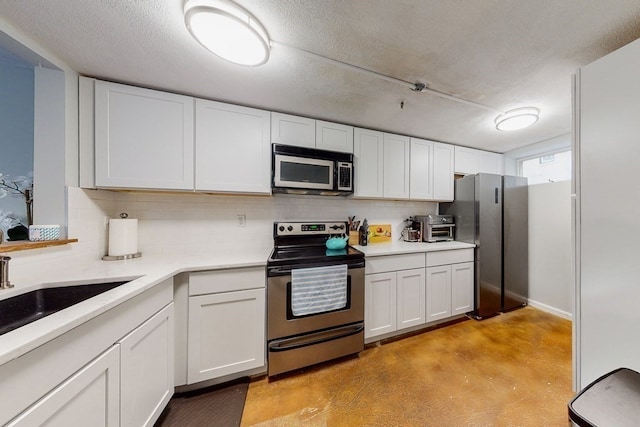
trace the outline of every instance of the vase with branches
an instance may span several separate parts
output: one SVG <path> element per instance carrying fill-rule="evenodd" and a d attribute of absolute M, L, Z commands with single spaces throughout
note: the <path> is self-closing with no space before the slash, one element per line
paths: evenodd
<path fill-rule="evenodd" d="M 24 199 L 26 210 L 26 227 L 33 224 L 33 213 L 32 209 L 33 203 L 33 176 L 31 172 L 26 176 L 17 176 L 13 177 L 0 172 L 0 199 L 9 196 Z M 17 215 L 11 212 L 0 211 L 0 222 L 10 226 L 18 224 L 23 225 Z"/>

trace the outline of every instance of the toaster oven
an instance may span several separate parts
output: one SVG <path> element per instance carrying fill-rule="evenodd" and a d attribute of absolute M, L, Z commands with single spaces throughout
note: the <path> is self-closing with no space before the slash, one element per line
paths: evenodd
<path fill-rule="evenodd" d="M 450 241 L 454 240 L 454 233 L 455 227 L 453 215 L 426 215 L 424 216 L 413 216 L 414 221 L 412 227 L 412 228 L 420 230 L 420 235 L 424 242 L 429 242 Z"/>

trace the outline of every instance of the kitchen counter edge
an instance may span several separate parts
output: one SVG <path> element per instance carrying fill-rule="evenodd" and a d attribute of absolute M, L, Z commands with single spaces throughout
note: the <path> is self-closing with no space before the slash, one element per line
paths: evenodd
<path fill-rule="evenodd" d="M 115 281 L 130 281 L 123 285 L 35 322 L 26 325 L 0 336 L 0 366 L 19 357 L 53 339 L 127 301 L 170 278 L 182 273 L 238 268 L 265 267 L 268 253 L 247 257 L 241 261 L 230 259 L 222 259 L 218 261 L 195 257 L 164 257 L 160 256 L 121 261 L 98 261 L 74 272 L 49 276 L 47 280 L 31 279 L 26 283 L 0 293 L 1 300 L 40 288 L 56 286 L 70 286 L 85 283 L 103 283 Z"/>
<path fill-rule="evenodd" d="M 364 253 L 366 257 L 406 254 L 415 253 L 462 249 L 475 248 L 475 245 L 469 243 L 454 241 L 428 243 L 424 242 L 411 242 L 397 241 L 395 242 L 370 244 L 366 246 L 355 245 L 354 248 Z"/>

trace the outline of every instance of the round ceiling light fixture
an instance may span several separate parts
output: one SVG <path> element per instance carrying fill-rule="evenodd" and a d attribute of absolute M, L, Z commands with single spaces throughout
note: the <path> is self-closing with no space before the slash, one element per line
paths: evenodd
<path fill-rule="evenodd" d="M 219 57 L 236 64 L 247 66 L 257 66 L 266 63 L 269 57 L 270 47 L 270 41 L 264 27 L 250 13 L 229 0 L 188 0 L 184 7 L 184 14 L 186 27 L 195 39 L 207 49 Z"/>
<path fill-rule="evenodd" d="M 537 122 L 540 113 L 539 109 L 532 107 L 523 107 L 508 111 L 496 117 L 495 120 L 496 129 L 503 131 L 510 131 L 522 129 L 530 126 Z"/>

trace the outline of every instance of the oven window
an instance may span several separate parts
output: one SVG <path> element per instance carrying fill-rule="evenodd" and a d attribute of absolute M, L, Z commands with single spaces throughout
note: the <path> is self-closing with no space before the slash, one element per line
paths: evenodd
<path fill-rule="evenodd" d="M 292 304 L 293 297 L 292 286 L 292 282 L 287 282 L 287 289 L 286 293 L 287 303 L 287 318 L 288 320 L 308 317 L 321 314 L 329 313 L 343 310 L 347 310 L 351 308 L 351 276 L 347 275 L 347 282 L 345 291 L 346 293 L 345 298 L 339 307 L 328 303 L 325 308 L 322 307 L 324 303 L 320 302 L 314 307 L 313 312 L 305 313 L 310 310 L 301 310 L 298 308 L 294 308 L 295 304 Z M 330 295 L 320 289 L 317 294 L 318 301 L 321 301 L 327 297 L 331 299 L 336 295 Z"/>
<path fill-rule="evenodd" d="M 280 162 L 280 180 L 287 182 L 300 182 L 322 184 L 330 184 L 331 167 L 324 165 L 317 165 L 284 161 Z"/>
<path fill-rule="evenodd" d="M 437 237 L 447 237 L 453 234 L 452 232 L 452 228 L 446 227 L 448 228 L 433 228 L 432 231 L 432 236 Z"/>

